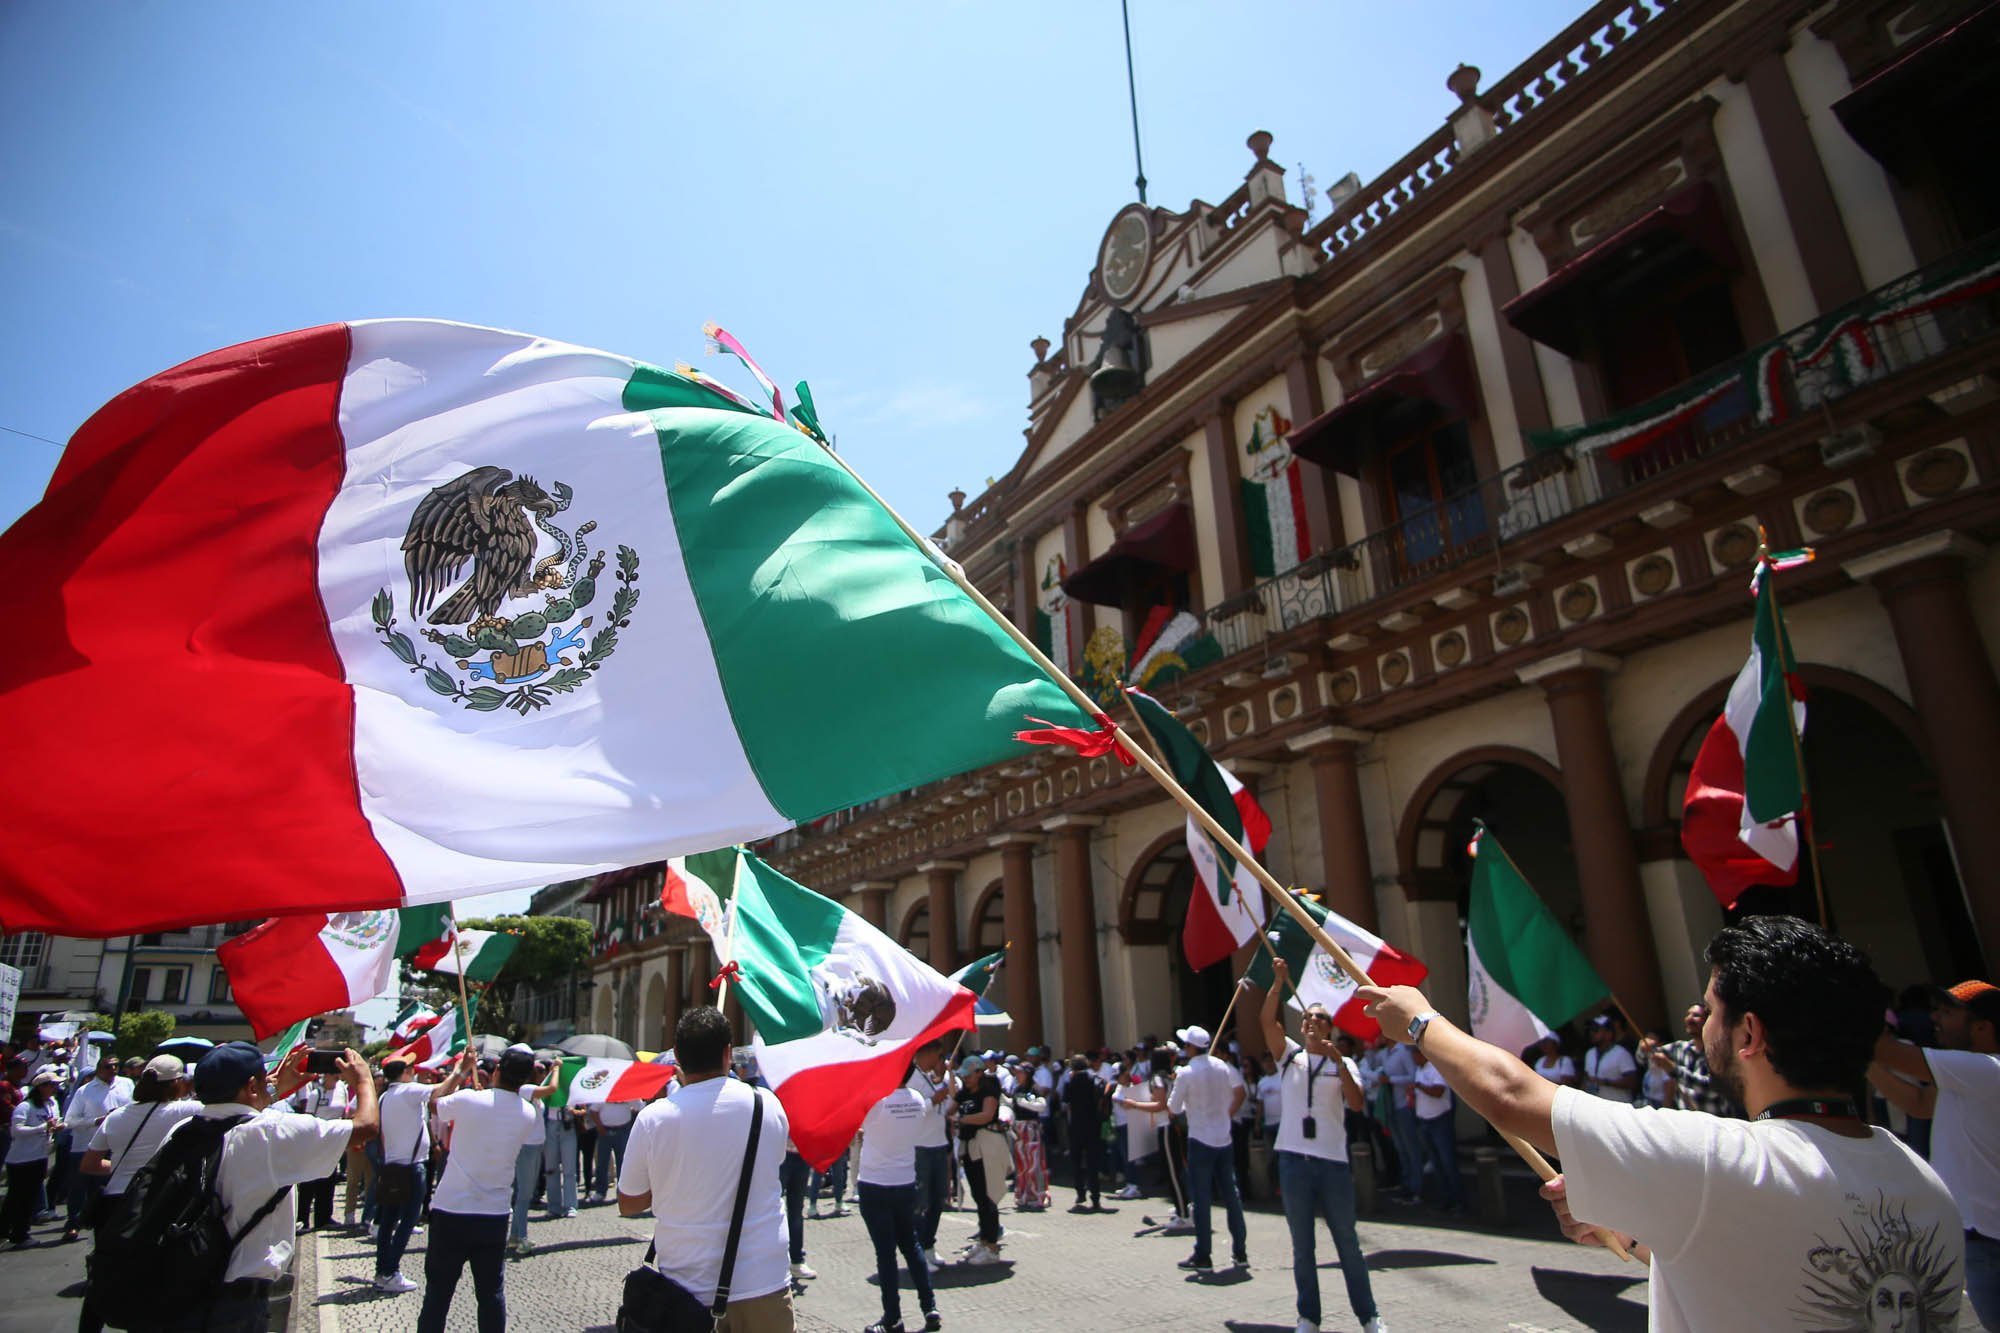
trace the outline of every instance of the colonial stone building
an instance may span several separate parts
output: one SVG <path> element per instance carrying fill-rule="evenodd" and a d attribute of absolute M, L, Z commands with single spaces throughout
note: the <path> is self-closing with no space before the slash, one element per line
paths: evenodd
<path fill-rule="evenodd" d="M 1462 65 L 1443 82 L 1440 129 L 1315 221 L 1289 195 L 1268 134 L 1252 134 L 1246 179 L 1217 204 L 1126 208 L 1108 221 L 1095 271 L 1055 340 L 1034 340 L 1025 447 L 1007 476 L 954 508 L 938 537 L 984 591 L 1083 679 L 1109 680 L 1159 608 L 1191 612 L 1220 657 L 1157 687 L 1272 814 L 1271 869 L 1428 962 L 1440 1006 L 1464 1013 L 1465 846 L 1475 817 L 1494 831 L 1641 1023 L 1658 1023 L 1700 992 L 1699 950 L 1725 915 L 1679 847 L 1677 823 L 1687 772 L 1750 642 L 1748 575 L 1762 529 L 1774 548 L 1813 544 L 1818 562 L 1779 577 L 1811 710 L 1805 744 L 1830 914 L 1894 983 L 1985 974 L 2000 957 L 1999 564 L 1987 552 L 2000 530 L 2000 192 L 1979 151 L 1993 142 L 2000 6 L 1914 0 L 1606 0 L 1499 79 Z M 1191 882 L 1179 811 L 1141 774 L 1052 752 L 898 794 L 776 839 L 765 853 L 783 871 L 865 914 L 943 968 L 1011 941 L 1003 991 L 1015 1046 L 1116 1043 L 1221 1014 L 1230 976 L 1188 972 L 1175 940 Z M 600 881 L 595 911 L 627 934 L 597 965 L 596 1023 L 652 1047 L 713 970 L 687 922 L 639 926 L 657 882 L 643 869 Z M 1739 909 L 1817 911 L 1812 866 L 1794 889 L 1755 889 Z"/>

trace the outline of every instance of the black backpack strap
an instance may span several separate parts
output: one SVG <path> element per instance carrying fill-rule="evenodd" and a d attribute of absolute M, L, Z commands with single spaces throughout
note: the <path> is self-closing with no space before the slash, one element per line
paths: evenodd
<path fill-rule="evenodd" d="M 712 1315 L 719 1320 L 725 1312 L 747 1205 L 747 1197 L 761 1132 L 764 1108 L 761 1096 L 753 1086 L 753 1113 L 723 1258 L 711 1311 Z"/>

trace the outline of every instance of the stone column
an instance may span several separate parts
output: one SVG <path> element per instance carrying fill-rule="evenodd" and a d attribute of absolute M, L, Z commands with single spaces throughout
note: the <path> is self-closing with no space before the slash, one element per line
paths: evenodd
<path fill-rule="evenodd" d="M 934 860 L 921 863 L 917 869 L 928 876 L 928 893 L 930 928 L 930 963 L 938 971 L 947 975 L 960 966 L 957 921 L 957 889 L 960 873 L 965 867 L 964 861 Z"/>
<path fill-rule="evenodd" d="M 858 881 L 851 886 L 850 892 L 856 901 L 854 908 L 861 917 L 880 930 L 888 933 L 887 910 L 888 899 L 895 886 L 894 881 Z"/>
<path fill-rule="evenodd" d="M 1936 774 L 1958 872 L 1989 969 L 2000 963 L 2000 818 L 2000 780 L 1994 764 L 2000 753 L 2000 691 L 1969 603 L 1964 566 L 1984 553 L 1979 543 L 1948 529 L 1934 532 L 1846 563 L 1850 576 L 1873 583 L 1889 615 Z"/>
<path fill-rule="evenodd" d="M 678 1019 L 683 1007 L 682 997 L 686 986 L 686 964 L 687 946 L 671 946 L 665 952 L 665 979 L 668 995 L 666 1009 L 663 1019 L 664 1035 L 663 1048 L 672 1046 Z"/>
<path fill-rule="evenodd" d="M 1004 974 L 1006 1007 L 1014 1021 L 1009 1033 L 1009 1048 L 1017 1053 L 1043 1042 L 1043 1015 L 1039 960 L 1039 932 L 1034 897 L 1032 857 L 1043 838 L 1036 834 L 1012 833 L 990 837 L 988 845 L 998 849 L 1002 856 L 1004 923 L 1008 948 Z"/>
<path fill-rule="evenodd" d="M 1308 756 L 1313 774 L 1320 835 L 1327 906 L 1370 932 L 1379 933 L 1378 915 L 1357 770 L 1358 750 L 1372 738 L 1372 733 L 1341 727 L 1323 727 L 1287 740 L 1287 749 Z"/>
<path fill-rule="evenodd" d="M 1234 402 L 1219 398 L 1207 406 L 1204 425 L 1203 448 L 1208 467 L 1211 503 L 1216 527 L 1216 543 L 1223 587 L 1202 590 L 1210 606 L 1248 590 L 1252 580 L 1240 486 L 1241 467 L 1234 427 Z"/>
<path fill-rule="evenodd" d="M 1091 832 L 1105 821 L 1099 816 L 1063 815 L 1043 821 L 1042 828 L 1055 836 L 1060 939 L 1058 943 L 1063 975 L 1063 1012 L 1060 1023 L 1061 1043 L 1069 1050 L 1094 1049 L 1104 1044 L 1104 1021 L 1096 920 L 1089 848 Z"/>
<path fill-rule="evenodd" d="M 1583 901 L 1586 952 L 1637 1022 L 1647 1027 L 1663 1024 L 1665 1015 L 1658 962 L 1631 828 L 1606 714 L 1603 683 L 1605 674 L 1617 666 L 1616 657 L 1575 649 L 1519 669 L 1522 682 L 1541 686 L 1551 712 Z"/>

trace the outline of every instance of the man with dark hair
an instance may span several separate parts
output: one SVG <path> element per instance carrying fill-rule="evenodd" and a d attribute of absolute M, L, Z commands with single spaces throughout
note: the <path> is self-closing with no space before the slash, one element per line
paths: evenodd
<path fill-rule="evenodd" d="M 1966 1226 L 1966 1288 L 1976 1315 L 1990 1329 L 2000 1329 L 2000 988 L 1974 979 L 1939 993 L 1930 1024 L 1941 1049 L 1928 1050 L 1882 1034 L 1868 1075 L 1872 1085 L 1914 1117 L 1930 1119 L 1930 1163 L 1959 1206 Z"/>
<path fill-rule="evenodd" d="M 790 1125 L 774 1094 L 729 1076 L 733 1041 L 726 1018 L 714 1006 L 697 1006 L 682 1014 L 675 1028 L 675 1051 L 681 1088 L 669 1098 L 649 1104 L 635 1121 L 618 1181 L 619 1210 L 626 1217 L 654 1210 L 655 1265 L 705 1307 L 714 1300 L 755 1106 L 761 1101 L 763 1110 L 726 1312 L 716 1328 L 722 1333 L 790 1333 L 793 1327 L 787 1226 L 778 1177 Z"/>
<path fill-rule="evenodd" d="M 1959 1211 L 1935 1173 L 1892 1134 L 1866 1125 L 1852 1096 L 1874 1051 L 1887 994 L 1865 956 L 1851 944 L 1797 918 L 1766 916 L 1725 928 L 1710 944 L 1703 1043 L 1713 1076 L 1752 1117 L 1747 1123 L 1694 1112 L 1621 1105 L 1543 1080 L 1512 1054 L 1473 1038 L 1439 1015 L 1414 987 L 1359 988 L 1386 1033 L 1421 1047 L 1455 1092 L 1496 1126 L 1559 1156 L 1566 1174 L 1543 1188 L 1570 1237 L 1600 1244 L 1599 1226 L 1636 1234 L 1651 1246 L 1651 1328 L 1676 1333 L 1687 1330 L 1871 1327 L 1886 1309 L 1906 1328 L 1953 1328 L 1958 1315 L 1965 1256 Z"/>
<path fill-rule="evenodd" d="M 442 1333 L 457 1283 L 465 1267 L 471 1266 L 480 1333 L 499 1333 L 505 1326 L 504 1273 L 514 1170 L 520 1147 L 531 1139 L 539 1123 L 538 1110 L 518 1090 L 533 1080 L 534 1064 L 531 1052 L 508 1050 L 499 1061 L 496 1088 L 459 1090 L 462 1084 L 476 1079 L 475 1055 L 467 1049 L 444 1084 L 418 1090 L 413 1096 L 435 1095 L 434 1108 L 440 1134 L 450 1133 L 450 1152 L 430 1209 L 423 1302 L 416 1326 L 419 1333 Z M 412 1197 L 422 1199 L 421 1177 Z"/>

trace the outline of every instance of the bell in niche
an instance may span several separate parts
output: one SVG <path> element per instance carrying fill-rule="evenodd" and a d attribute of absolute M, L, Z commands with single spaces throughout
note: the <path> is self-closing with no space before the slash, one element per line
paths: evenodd
<path fill-rule="evenodd" d="M 1135 317 L 1123 308 L 1114 308 L 1109 314 L 1096 363 L 1090 377 L 1091 389 L 1100 413 L 1107 411 L 1138 393 L 1143 386 L 1141 330 Z"/>

